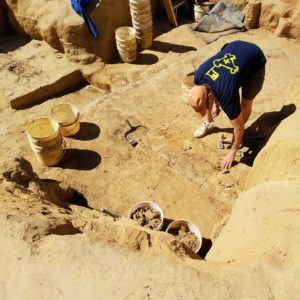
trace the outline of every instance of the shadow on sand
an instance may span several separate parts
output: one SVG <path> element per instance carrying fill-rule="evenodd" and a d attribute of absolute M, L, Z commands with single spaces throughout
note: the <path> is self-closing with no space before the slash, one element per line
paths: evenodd
<path fill-rule="evenodd" d="M 99 136 L 101 131 L 99 127 L 96 124 L 88 122 L 80 122 L 80 131 L 71 137 L 72 138 L 76 140 L 86 141 L 95 139 Z"/>
<path fill-rule="evenodd" d="M 183 53 L 191 51 L 196 51 L 196 48 L 190 46 L 186 46 L 182 45 L 169 43 L 160 41 L 153 41 L 153 43 L 151 47 L 150 46 L 150 50 L 160 52 L 167 53 L 171 51 L 174 52 L 179 53 Z"/>
<path fill-rule="evenodd" d="M 243 147 L 249 149 L 245 152 L 243 152 L 244 157 L 240 159 L 240 163 L 243 163 L 249 166 L 253 166 L 254 160 L 258 154 L 266 144 L 277 127 L 281 122 L 283 120 L 288 117 L 296 111 L 296 107 L 295 104 L 289 104 L 282 107 L 280 111 L 276 111 L 264 113 L 254 122 L 247 128 L 245 130 L 244 135 L 245 139 L 243 143 Z M 226 133 L 233 134 L 233 128 L 222 128 L 216 127 L 206 135 L 208 135 L 223 132 L 221 133 Z M 236 161 L 234 161 L 232 166 L 238 165 Z M 226 148 L 227 149 L 231 148 L 229 144 Z"/>
<path fill-rule="evenodd" d="M 282 107 L 280 111 L 276 111 L 264 113 L 254 122 L 245 130 L 245 136 L 254 136 L 263 137 L 263 139 L 257 140 L 246 140 L 243 145 L 249 149 L 245 154 L 244 152 L 244 156 L 241 160 L 241 163 L 244 163 L 249 166 L 253 165 L 254 160 L 258 154 L 266 144 L 277 127 L 281 122 L 283 120 L 288 117 L 296 111 L 296 107 L 295 104 L 289 104 Z"/>
<path fill-rule="evenodd" d="M 41 179 L 44 184 L 48 185 L 51 189 L 59 198 L 62 202 L 66 203 L 66 208 L 70 204 L 74 204 L 80 206 L 88 208 L 92 208 L 88 205 L 88 202 L 84 195 L 78 191 L 70 187 L 63 187 L 61 186 L 61 182 L 51 179 Z"/>
<path fill-rule="evenodd" d="M 91 150 L 81 149 L 74 149 L 70 148 L 72 149 L 67 149 L 66 152 L 65 156 L 63 160 L 58 166 L 59 167 L 63 169 L 88 170 L 91 170 L 97 167 L 101 162 L 101 156 L 96 152 Z"/>
<path fill-rule="evenodd" d="M 0 35 L 0 53 L 5 53 L 17 50 L 18 49 L 23 46 L 24 46 L 32 40 L 28 37 L 28 36 L 20 34 L 13 33 L 9 33 L 5 35 Z"/>

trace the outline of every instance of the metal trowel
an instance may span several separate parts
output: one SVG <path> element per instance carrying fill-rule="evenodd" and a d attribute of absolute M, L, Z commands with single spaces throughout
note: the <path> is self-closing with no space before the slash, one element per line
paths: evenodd
<path fill-rule="evenodd" d="M 130 128 L 126 133 L 125 131 L 124 137 L 125 139 L 131 146 L 136 147 L 138 143 L 132 136 L 131 134 L 137 130 L 137 129 L 141 127 L 147 130 L 149 129 L 143 125 L 141 125 L 133 126 L 130 122 L 126 116 L 124 119 L 124 120 Z"/>

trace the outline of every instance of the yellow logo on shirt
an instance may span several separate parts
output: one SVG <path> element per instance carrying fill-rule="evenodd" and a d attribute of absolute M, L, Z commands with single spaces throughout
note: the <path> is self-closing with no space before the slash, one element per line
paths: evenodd
<path fill-rule="evenodd" d="M 213 79 L 214 81 L 219 77 L 219 73 L 214 69 L 217 69 L 223 67 L 229 70 L 230 72 L 230 74 L 235 74 L 239 71 L 239 67 L 235 65 L 235 62 L 236 56 L 232 54 L 227 53 L 222 58 L 214 60 L 213 63 L 213 67 L 209 70 L 207 71 L 206 75 L 207 75 Z"/>

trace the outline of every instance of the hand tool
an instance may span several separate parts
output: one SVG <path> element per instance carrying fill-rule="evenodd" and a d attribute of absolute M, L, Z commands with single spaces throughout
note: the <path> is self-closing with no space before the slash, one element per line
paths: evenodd
<path fill-rule="evenodd" d="M 113 213 L 104 208 L 100 208 L 100 211 L 114 218 L 120 218 L 120 216 Z"/>
<path fill-rule="evenodd" d="M 127 117 L 124 117 L 124 120 L 130 128 L 124 135 L 125 140 L 131 145 L 134 147 L 137 146 L 138 142 L 131 136 L 131 133 L 135 132 L 138 128 L 142 127 L 148 130 L 148 128 L 142 125 L 134 126 L 131 124 Z"/>

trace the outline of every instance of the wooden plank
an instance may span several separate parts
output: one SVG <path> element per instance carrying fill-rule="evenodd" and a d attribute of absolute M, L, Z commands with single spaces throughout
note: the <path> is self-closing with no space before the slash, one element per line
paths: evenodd
<path fill-rule="evenodd" d="M 172 4 L 173 10 L 176 9 L 185 3 L 185 0 L 179 0 L 177 1 Z"/>
<path fill-rule="evenodd" d="M 163 0 L 164 5 L 167 15 L 169 22 L 173 25 L 177 27 L 178 25 L 176 15 L 175 15 L 171 0 Z"/>

